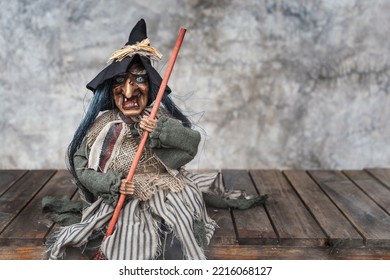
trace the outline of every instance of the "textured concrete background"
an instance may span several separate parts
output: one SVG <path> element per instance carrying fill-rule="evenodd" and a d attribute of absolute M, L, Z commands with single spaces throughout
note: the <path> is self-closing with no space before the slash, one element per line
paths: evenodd
<path fill-rule="evenodd" d="M 390 79 L 390 16 L 390 1 L 338 0 L 277 0 L 159 1 L 146 0 L 126 1 L 74 1 L 66 0 L 10 1 L 0 0 L 0 140 L 0 168 L 65 168 L 65 150 L 81 119 L 91 94 L 84 87 L 104 66 L 110 54 L 124 45 L 132 27 L 142 17 L 146 19 L 150 41 L 166 56 L 157 66 L 162 76 L 180 27 L 187 28 L 185 39 L 169 83 L 178 105 L 192 117 L 203 137 L 198 157 L 190 164 L 190 168 L 354 168 L 390 166 Z"/>

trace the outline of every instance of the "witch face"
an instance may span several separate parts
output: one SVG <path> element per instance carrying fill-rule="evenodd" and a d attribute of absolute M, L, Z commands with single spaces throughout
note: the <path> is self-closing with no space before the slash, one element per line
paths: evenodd
<path fill-rule="evenodd" d="M 144 67 L 141 63 L 135 63 L 129 68 L 128 72 L 118 75 L 113 78 L 112 92 L 114 101 L 117 108 L 122 112 L 124 116 L 128 117 L 132 117 L 140 115 L 145 108 L 147 104 L 148 100 L 149 82 L 147 73 Z"/>

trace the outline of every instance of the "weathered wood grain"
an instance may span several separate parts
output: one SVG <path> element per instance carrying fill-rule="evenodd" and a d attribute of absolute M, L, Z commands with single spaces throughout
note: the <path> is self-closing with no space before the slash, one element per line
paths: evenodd
<path fill-rule="evenodd" d="M 371 175 L 367 172 L 362 170 L 344 170 L 343 173 L 359 187 L 364 191 L 366 195 L 376 202 L 389 216 L 390 213 L 390 189 L 388 188 L 382 183 L 376 179 Z"/>
<path fill-rule="evenodd" d="M 386 185 L 386 187 L 390 189 L 390 168 L 366 168 L 368 169 L 364 169 L 384 184 Z"/>
<path fill-rule="evenodd" d="M 7 226 L 26 206 L 30 201 L 50 179 L 54 175 L 55 171 L 53 170 L 34 170 L 29 172 L 14 184 L 5 192 L 0 196 L 0 233 L 2 233 L 0 237 L 3 236 L 3 232 Z M 13 228 L 8 230 L 14 230 Z M 0 241 L 3 240 L 1 237 Z"/>
<path fill-rule="evenodd" d="M 207 211 L 209 215 L 218 225 L 211 240 L 211 246 L 216 245 L 233 245 L 239 243 L 236 235 L 230 210 L 226 209 L 222 209 L 208 208 Z"/>
<path fill-rule="evenodd" d="M 41 246 L 0 246 L 0 260 L 40 260 L 44 259 L 45 255 L 44 250 L 45 252 L 45 248 L 42 244 Z"/>
<path fill-rule="evenodd" d="M 390 247 L 390 216 L 370 198 L 358 187 L 339 171 L 315 170 L 309 172 L 313 178 L 314 178 L 324 191 L 351 222 L 358 231 L 364 237 L 366 246 L 375 246 Z"/>
<path fill-rule="evenodd" d="M 0 170 L 0 196 L 19 179 L 25 174 L 28 172 L 25 170 Z"/>
<path fill-rule="evenodd" d="M 60 198 L 65 197 L 71 197 L 75 192 L 75 188 L 67 171 L 58 171 L 42 189 L 13 220 L 10 224 L 2 233 L 0 237 L 3 243 L 8 243 L 24 245 L 42 245 L 48 232 L 54 224 L 51 219 L 48 213 L 43 213 L 42 208 L 42 199 L 46 196 L 52 196 Z"/>
<path fill-rule="evenodd" d="M 237 246 L 214 246 L 211 250 L 212 259 L 223 260 L 324 260 L 331 259 L 330 248 L 326 247 L 288 246 L 276 246 L 242 245 Z"/>
<path fill-rule="evenodd" d="M 256 186 L 261 193 L 265 193 L 269 195 L 269 200 L 266 206 L 267 211 L 276 230 L 280 238 L 280 245 L 297 246 L 326 246 L 326 237 L 316 221 L 297 195 L 295 191 L 280 171 L 276 170 L 251 170 L 250 173 Z"/>
<path fill-rule="evenodd" d="M 237 232 L 239 244 L 254 244 L 258 245 L 263 244 L 278 244 L 278 239 L 263 205 L 245 210 L 232 209 L 232 214 L 234 218 L 234 221 Z M 225 185 L 233 189 L 237 189 L 244 190 L 249 195 L 258 195 L 252 181 L 251 180 L 247 171 L 243 170 L 222 170 L 223 181 Z"/>
<path fill-rule="evenodd" d="M 283 172 L 303 201 L 327 236 L 329 244 L 335 247 L 340 247 L 363 246 L 363 238 L 355 229 L 352 225 L 332 202 L 324 193 L 321 189 L 304 170 L 288 170 Z"/>

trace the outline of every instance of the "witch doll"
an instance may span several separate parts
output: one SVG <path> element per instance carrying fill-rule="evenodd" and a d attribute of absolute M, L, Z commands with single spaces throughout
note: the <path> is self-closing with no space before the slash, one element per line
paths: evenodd
<path fill-rule="evenodd" d="M 211 238 L 217 225 L 208 215 L 198 183 L 183 167 L 195 157 L 201 137 L 199 132 L 191 128 L 192 123 L 173 102 L 169 95 L 171 91 L 169 87 L 166 88 L 156 119 L 148 118 L 162 79 L 150 62 L 161 57 L 160 51 L 150 45 L 150 41 L 147 36 L 145 20 L 141 19 L 132 30 L 125 46 L 111 57 L 112 62 L 95 77 L 86 87 L 94 94 L 87 111 L 68 148 L 69 169 L 75 179 L 82 198 L 86 204 L 81 221 L 62 228 L 56 235 L 49 249 L 49 259 L 59 259 L 63 257 L 67 247 L 83 247 L 98 236 L 102 236 L 112 216 L 120 193 L 127 196 L 116 223 L 115 229 L 109 237 L 97 240 L 102 242 L 98 248 L 106 259 L 116 260 L 181 259 L 206 259 L 205 249 Z M 127 181 L 126 177 L 138 146 L 143 131 L 149 131 L 149 137 L 131 182 Z M 212 177 L 198 178 L 203 185 L 216 179 Z"/>
<path fill-rule="evenodd" d="M 218 173 L 195 174 L 185 169 L 185 165 L 196 157 L 201 137 L 200 133 L 192 128 L 192 122 L 174 103 L 170 97 L 171 89 L 166 87 L 155 119 L 149 117 L 160 86 L 163 79 L 152 65 L 152 61 L 161 58 L 161 53 L 151 45 L 147 35 L 145 22 L 142 18 L 133 28 L 124 47 L 112 54 L 111 58 L 112 62 L 86 85 L 94 94 L 87 111 L 68 148 L 67 156 L 69 169 L 74 178 L 84 205 L 81 221 L 62 227 L 51 239 L 48 251 L 48 259 L 63 259 L 68 247 L 79 247 L 85 252 L 98 251 L 104 259 L 117 260 L 185 259 L 192 260 L 202 260 L 207 258 L 207 247 L 217 227 L 216 222 L 208 216 L 205 204 L 205 197 L 218 208 L 248 208 L 262 203 L 265 197 L 239 199 L 236 192 L 226 192 L 218 179 Z M 127 180 L 126 176 L 134 159 L 141 137 L 146 130 L 148 138 L 131 181 Z M 126 196 L 112 234 L 104 236 L 120 195 Z M 244 194 L 239 192 L 240 198 Z"/>

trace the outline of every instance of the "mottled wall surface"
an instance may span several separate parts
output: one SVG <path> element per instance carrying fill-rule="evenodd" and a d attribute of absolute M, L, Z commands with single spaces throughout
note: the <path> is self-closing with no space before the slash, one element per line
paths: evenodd
<path fill-rule="evenodd" d="M 85 86 L 104 66 L 109 55 L 125 44 L 130 29 L 142 16 L 147 21 L 150 41 L 166 56 L 156 67 L 162 75 L 180 27 L 185 27 L 188 31 L 169 83 L 178 105 L 191 116 L 203 137 L 197 158 L 190 164 L 190 168 L 358 168 L 390 165 L 390 92 L 390 16 L 390 1 L 338 0 L 277 0 L 163 1 L 142 0 L 130 1 L 54 1 L 50 0 L 28 1 L 1 1 L 0 18 L 0 140 L 0 168 L 65 168 L 65 151 L 91 97 Z"/>

